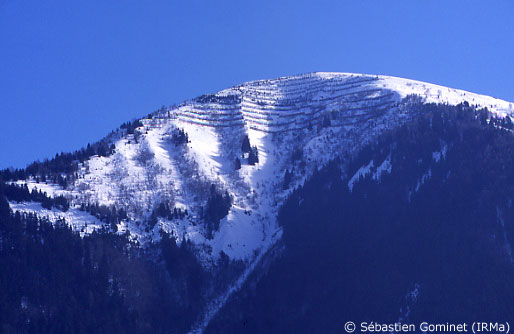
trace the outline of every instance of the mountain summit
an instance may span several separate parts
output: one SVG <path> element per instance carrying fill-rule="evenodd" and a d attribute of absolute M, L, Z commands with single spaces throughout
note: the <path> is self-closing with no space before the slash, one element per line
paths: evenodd
<path fill-rule="evenodd" d="M 464 91 L 406 79 L 377 75 L 320 72 L 268 80 L 253 81 L 187 101 L 180 105 L 158 110 L 140 119 L 126 123 L 99 142 L 73 153 L 57 155 L 54 159 L 30 165 L 23 171 L 4 171 L 3 176 L 9 185 L 25 189 L 32 194 L 31 201 L 9 200 L 12 212 L 31 213 L 55 223 L 63 219 L 84 237 L 100 229 L 128 237 L 134 244 L 151 247 L 169 236 L 178 244 L 186 242 L 195 250 L 195 255 L 206 270 L 215 267 L 222 257 L 242 264 L 239 274 L 225 289 L 210 300 L 197 328 L 202 329 L 231 295 L 241 287 L 263 258 L 282 237 L 283 230 L 277 219 L 282 206 L 294 191 L 334 160 L 341 161 L 342 179 L 346 178 L 349 192 L 367 175 L 377 181 L 396 167 L 387 156 L 367 162 L 351 174 L 345 169 L 363 148 L 377 141 L 380 136 L 417 118 L 422 112 L 420 106 L 430 104 L 453 106 L 459 105 L 485 111 L 488 119 L 513 117 L 514 111 L 513 103 Z M 437 150 L 439 159 L 444 155 L 445 145 Z"/>
<path fill-rule="evenodd" d="M 426 103 L 445 103 L 454 105 L 465 102 L 490 111 L 499 116 L 513 115 L 514 111 L 512 104 L 501 100 L 464 91 L 411 80 L 385 76 L 322 72 L 268 80 L 253 81 L 209 95 L 204 95 L 175 107 L 162 109 L 120 128 L 101 141 L 112 150 L 107 154 L 97 154 L 80 163 L 74 175 L 62 175 L 67 181 L 65 187 L 36 179 L 35 175 L 19 182 L 46 192 L 50 196 L 62 195 L 70 201 L 70 210 L 65 213 L 45 209 L 35 204 L 13 204 L 14 210 L 31 211 L 54 220 L 63 217 L 75 229 L 87 234 L 104 225 L 102 221 L 81 211 L 80 207 L 98 205 L 125 211 L 128 216 L 117 223 L 116 230 L 120 233 L 129 232 L 134 239 L 142 243 L 157 241 L 161 230 L 171 233 L 180 241 L 184 238 L 203 248 L 205 259 L 217 256 L 221 250 L 231 258 L 248 260 L 271 245 L 281 233 L 275 222 L 277 210 L 292 188 L 300 184 L 316 169 L 338 156 L 350 155 L 385 130 L 398 126 L 413 116 L 400 102 L 409 95 L 416 95 Z M 200 222 L 205 218 L 204 210 L 212 189 L 223 195 L 227 193 L 232 203 L 224 216 L 214 218 L 215 225 L 208 227 Z M 189 214 L 173 219 L 152 215 L 159 206 Z M 287 187 L 283 182 L 287 171 Z"/>

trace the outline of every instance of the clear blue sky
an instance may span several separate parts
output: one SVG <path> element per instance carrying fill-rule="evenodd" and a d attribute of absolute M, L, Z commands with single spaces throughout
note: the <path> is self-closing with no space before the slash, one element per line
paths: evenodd
<path fill-rule="evenodd" d="M 74 150 L 99 139 L 125 121 L 148 114 L 163 105 L 169 105 L 247 81 L 317 71 L 335 71 L 395 75 L 455 87 L 514 101 L 514 1 L 429 0 L 275 1 L 129 1 L 39 1 L 0 0 L 0 112 L 2 124 L 0 135 L 0 167 L 22 167 L 34 160 L 53 156 L 57 152 Z"/>

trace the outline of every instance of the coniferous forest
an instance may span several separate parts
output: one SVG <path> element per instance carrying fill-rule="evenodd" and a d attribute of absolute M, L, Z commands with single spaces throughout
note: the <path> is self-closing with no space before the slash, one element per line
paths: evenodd
<path fill-rule="evenodd" d="M 293 191 L 279 212 L 279 222 L 283 229 L 283 237 L 269 252 L 240 290 L 232 296 L 206 330 L 210 333 L 339 333 L 347 321 L 476 321 L 505 321 L 514 313 L 514 263 L 511 246 L 514 242 L 514 145 L 511 121 L 494 117 L 485 109 L 478 110 L 466 103 L 456 106 L 417 103 L 411 106 L 415 119 L 374 139 L 347 161 L 336 159 L 316 172 L 307 182 Z M 84 236 L 71 230 L 65 221 L 53 223 L 33 215 L 10 211 L 9 201 L 39 201 L 44 207 L 65 211 L 70 207 L 65 198 L 51 198 L 40 191 L 33 191 L 12 182 L 29 170 L 3 171 L 0 193 L 0 332 L 5 333 L 182 333 L 189 331 L 204 309 L 207 299 L 240 274 L 238 265 L 222 253 L 218 263 L 208 270 L 200 264 L 193 243 L 162 233 L 160 242 L 146 247 L 137 246 L 126 234 L 115 233 L 107 223 L 105 229 Z M 233 204 L 230 196 L 211 185 L 202 217 L 211 231 L 216 231 Z M 117 209 L 92 205 L 82 208 L 109 224 L 126 215 Z M 150 221 L 156 222 L 158 217 L 183 218 L 189 214 L 162 203 L 151 213 Z M 284 171 L 283 189 L 290 188 L 293 166 Z M 34 165 L 40 170 L 58 164 L 60 157 L 51 161 Z M 250 155 L 254 147 L 244 141 L 242 151 Z M 181 135 L 175 140 L 188 142 L 187 136 Z M 360 173 L 364 166 L 374 166 L 368 172 Z M 303 156 L 300 150 L 294 157 L 295 161 Z"/>
<path fill-rule="evenodd" d="M 3 191 L 0 196 L 0 332 L 5 333 L 167 333 L 174 332 L 181 333 L 189 329 L 202 301 L 202 280 L 208 277 L 194 255 L 189 242 L 183 242 L 178 247 L 174 239 L 164 233 L 160 243 L 152 248 L 143 250 L 128 241 L 127 236 L 114 234 L 109 231 L 99 231 L 83 238 L 77 233 L 72 231 L 64 221 L 54 224 L 30 214 L 12 213 Z"/>
<path fill-rule="evenodd" d="M 279 220 L 284 229 L 283 241 L 271 252 L 274 260 L 262 265 L 261 273 L 255 273 L 238 295 L 234 296 L 208 328 L 209 333 L 341 333 L 346 321 L 393 323 L 397 321 L 405 323 L 438 322 L 509 321 L 514 313 L 514 270 L 511 246 L 514 242 L 514 141 L 510 120 L 490 118 L 486 110 L 476 110 L 467 104 L 454 106 L 428 104 L 417 107 L 420 116 L 416 120 L 385 134 L 362 150 L 347 165 L 337 160 L 323 168 L 301 187 L 295 190 L 281 210 Z M 348 183 L 361 166 L 367 166 L 372 159 L 376 166 L 389 159 L 391 172 L 362 175 L 350 191 Z"/>

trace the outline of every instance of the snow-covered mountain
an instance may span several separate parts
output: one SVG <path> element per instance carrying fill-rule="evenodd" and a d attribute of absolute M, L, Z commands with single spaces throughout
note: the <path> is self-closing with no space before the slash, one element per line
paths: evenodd
<path fill-rule="evenodd" d="M 107 157 L 95 156 L 83 163 L 75 181 L 64 189 L 56 185 L 27 181 L 30 190 L 35 187 L 52 196 L 63 195 L 71 200 L 72 208 L 67 214 L 42 209 L 33 204 L 13 204 L 13 209 L 37 212 L 53 219 L 63 215 L 74 228 L 87 233 L 103 224 L 95 218 L 76 211 L 82 202 L 123 207 L 128 213 L 128 218 L 118 227 L 120 232 L 129 231 L 133 237 L 143 243 L 155 240 L 160 229 L 171 232 L 180 240 L 184 237 L 204 248 L 206 258 L 216 257 L 222 249 L 230 258 L 249 259 L 273 243 L 281 233 L 275 223 L 276 211 L 290 190 L 282 187 L 285 170 L 293 170 L 293 182 L 290 188 L 300 183 L 316 168 L 338 155 L 348 154 L 386 129 L 400 124 L 411 116 L 403 112 L 399 102 L 409 94 L 417 94 L 429 102 L 457 104 L 466 100 L 469 104 L 484 107 L 502 116 L 512 115 L 514 111 L 512 103 L 455 89 L 395 77 L 339 73 L 312 73 L 303 75 L 250 82 L 209 95 L 205 95 L 173 108 L 156 112 L 141 120 L 142 125 L 131 135 L 119 130 L 107 138 L 115 146 L 114 153 Z M 200 219 L 199 208 L 205 204 L 207 191 L 212 183 L 229 192 L 234 204 L 212 239 L 206 238 Z M 162 201 L 191 213 L 186 218 L 170 221 L 161 219 L 151 232 L 145 231 L 145 223 L 152 211 Z M 245 136 L 249 136 L 250 144 L 258 149 L 258 164 L 250 165 L 242 157 L 241 144 Z M 172 136 L 178 130 L 184 130 L 190 140 L 186 145 L 173 145 Z M 235 158 L 241 158 L 242 166 L 238 171 L 234 167 Z M 293 168 L 295 161 L 308 161 L 306 166 Z M 301 152 L 304 157 L 294 157 Z"/>
<path fill-rule="evenodd" d="M 457 104 L 464 102 L 486 108 L 499 116 L 513 116 L 513 103 L 464 91 L 406 79 L 384 76 L 342 73 L 311 73 L 297 76 L 250 82 L 208 95 L 204 95 L 175 107 L 160 110 L 142 118 L 133 131 L 118 129 L 104 140 L 113 147 L 112 153 L 105 156 L 93 156 L 81 163 L 76 174 L 65 187 L 44 182 L 33 177 L 15 182 L 45 191 L 51 197 L 62 195 L 69 200 L 70 209 L 65 212 L 55 209 L 46 209 L 34 202 L 9 203 L 14 211 L 34 212 L 55 221 L 62 217 L 75 229 L 83 233 L 89 233 L 107 224 L 83 210 L 85 205 L 101 205 L 123 210 L 127 215 L 116 227 L 116 233 L 129 233 L 131 238 L 144 245 L 160 240 L 160 231 L 168 232 L 180 242 L 184 239 L 192 241 L 197 248 L 203 264 L 208 267 L 214 263 L 223 251 L 231 259 L 244 261 L 246 269 L 240 278 L 209 307 L 204 323 L 244 280 L 261 258 L 281 237 L 281 229 L 277 223 L 278 210 L 292 190 L 329 161 L 337 157 L 349 157 L 386 130 L 399 126 L 415 116 L 406 106 L 410 96 L 417 95 L 426 102 Z M 205 209 L 212 189 L 231 198 L 231 207 L 213 231 L 205 223 Z M 162 205 L 188 213 L 171 217 L 155 216 L 154 212 Z M 383 161 L 379 173 L 386 173 L 392 168 Z M 246 136 L 249 140 L 250 150 L 243 149 Z M 350 188 L 359 180 L 351 178 Z"/>

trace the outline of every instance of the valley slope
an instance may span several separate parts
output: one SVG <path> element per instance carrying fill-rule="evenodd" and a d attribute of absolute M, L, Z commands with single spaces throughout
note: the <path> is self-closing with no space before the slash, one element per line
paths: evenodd
<path fill-rule="evenodd" d="M 209 269 L 224 253 L 232 260 L 244 262 L 245 269 L 239 278 L 207 306 L 206 316 L 198 325 L 199 332 L 227 299 L 245 280 L 262 257 L 281 237 L 282 231 L 277 222 L 278 210 L 295 188 L 303 183 L 316 171 L 335 158 L 347 161 L 362 148 L 387 130 L 400 126 L 416 116 L 408 103 L 431 102 L 454 105 L 464 102 L 479 108 L 486 108 L 497 116 L 513 116 L 514 106 L 509 102 L 464 91 L 406 79 L 384 76 L 343 73 L 311 73 L 297 76 L 250 82 L 185 102 L 180 105 L 161 109 L 133 122 L 133 128 L 121 127 L 102 140 L 111 150 L 105 155 L 93 155 L 80 162 L 75 173 L 61 175 L 66 181 L 64 185 L 41 181 L 41 175 L 33 175 L 11 182 L 44 191 L 51 197 L 64 196 L 71 205 L 67 211 L 45 207 L 35 202 L 10 202 L 12 211 L 31 212 L 54 221 L 62 218 L 83 235 L 104 227 L 115 233 L 126 234 L 135 242 L 144 246 L 160 241 L 162 231 L 171 234 L 180 244 L 184 239 L 192 242 L 204 267 Z M 227 214 L 206 222 L 207 212 L 216 194 L 229 195 L 230 203 Z M 124 211 L 123 218 L 110 225 L 90 212 L 92 206 L 109 208 L 115 212 Z M 167 215 L 157 214 L 160 206 L 181 214 Z M 243 146 L 247 137 L 250 145 L 249 150 Z"/>

